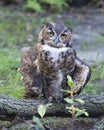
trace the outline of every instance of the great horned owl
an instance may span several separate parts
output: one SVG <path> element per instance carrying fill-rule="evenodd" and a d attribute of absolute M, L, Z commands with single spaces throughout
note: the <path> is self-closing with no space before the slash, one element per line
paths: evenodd
<path fill-rule="evenodd" d="M 67 84 L 67 78 L 66 80 L 67 74 L 71 76 L 76 86 L 76 88 L 74 92 L 75 94 L 80 92 L 87 82 L 90 76 L 90 69 L 88 65 L 87 65 L 77 57 L 72 45 L 71 30 L 72 29 L 68 28 L 61 24 L 51 22 L 47 22 L 44 27 L 39 34 L 37 42 L 37 44 L 32 47 L 24 52 L 21 59 L 21 71 L 25 85 L 25 98 L 35 98 L 41 94 L 48 99 L 54 99 L 57 101 L 63 100 L 62 99 L 64 95 L 61 89 L 68 89 Z"/>

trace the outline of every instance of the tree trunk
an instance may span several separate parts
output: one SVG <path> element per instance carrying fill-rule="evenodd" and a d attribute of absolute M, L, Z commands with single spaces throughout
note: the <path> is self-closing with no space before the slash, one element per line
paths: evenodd
<path fill-rule="evenodd" d="M 0 119 L 3 120 L 7 120 L 11 121 L 12 120 L 17 116 L 19 116 L 26 119 L 33 119 L 31 118 L 35 115 L 36 116 L 38 115 L 37 110 L 37 106 L 40 104 L 46 104 L 47 100 L 45 99 L 41 99 L 37 100 L 33 99 L 33 100 L 20 99 L 16 99 L 11 97 L 5 96 L 0 96 Z M 86 102 L 83 104 L 76 103 L 76 106 L 83 109 L 87 109 L 86 110 L 89 114 L 90 117 L 96 117 L 100 116 L 104 114 L 104 96 L 92 96 L 86 95 L 88 96 L 76 97 L 82 99 Z M 54 116 L 70 116 L 69 112 L 66 109 L 66 107 L 68 104 L 64 102 L 65 103 L 52 103 L 52 105 L 47 108 L 46 117 L 47 115 Z"/>

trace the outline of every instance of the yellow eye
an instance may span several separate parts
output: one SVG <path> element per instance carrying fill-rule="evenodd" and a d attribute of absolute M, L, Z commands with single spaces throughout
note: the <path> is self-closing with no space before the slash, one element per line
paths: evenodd
<path fill-rule="evenodd" d="M 54 34 L 53 31 L 49 31 L 51 32 L 48 32 L 48 34 L 51 38 Z"/>
<path fill-rule="evenodd" d="M 61 37 L 63 39 L 65 39 L 67 35 L 66 34 L 62 34 Z"/>

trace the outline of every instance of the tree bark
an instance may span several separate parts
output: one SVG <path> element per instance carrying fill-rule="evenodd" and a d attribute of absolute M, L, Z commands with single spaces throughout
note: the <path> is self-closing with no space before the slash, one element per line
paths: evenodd
<path fill-rule="evenodd" d="M 60 130 L 58 129 L 65 130 L 72 130 L 72 118 L 55 117 L 48 117 L 46 118 L 40 119 L 40 123 L 38 124 L 34 122 L 31 120 L 25 121 L 24 123 L 20 123 L 13 126 L 8 129 L 9 130 L 36 130 L 36 124 L 38 128 L 38 130 Z M 79 121 L 78 119 L 74 121 L 74 124 L 73 129 L 76 130 L 88 130 L 93 127 L 93 126 L 97 120 L 98 119 L 83 118 L 85 119 L 79 118 Z"/>
<path fill-rule="evenodd" d="M 97 121 L 91 130 L 104 130 L 104 117 L 99 121 Z"/>
<path fill-rule="evenodd" d="M 25 119 L 31 119 L 34 115 L 37 116 L 38 116 L 37 107 L 39 104 L 46 104 L 48 100 L 44 99 L 35 100 L 37 99 L 30 100 L 22 99 L 16 99 L 11 97 L 5 96 L 0 96 L 0 119 L 3 120 L 7 120 L 11 121 L 12 120 L 17 116 L 19 116 Z M 76 97 L 82 99 L 86 102 L 83 104 L 76 103 L 76 106 L 81 109 L 86 109 L 86 110 L 89 114 L 90 117 L 96 117 L 100 116 L 104 114 L 104 96 L 96 96 L 86 95 L 88 96 Z M 63 102 L 64 103 L 52 103 L 52 105 L 47 108 L 46 116 L 70 116 L 69 112 L 66 109 L 67 103 Z"/>

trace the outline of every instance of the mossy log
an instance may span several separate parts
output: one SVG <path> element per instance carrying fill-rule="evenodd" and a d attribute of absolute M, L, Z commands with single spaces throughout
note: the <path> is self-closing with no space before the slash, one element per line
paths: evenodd
<path fill-rule="evenodd" d="M 34 115 L 38 116 L 37 110 L 37 106 L 40 104 L 46 104 L 47 102 L 47 100 L 45 99 L 35 99 L 31 100 L 21 99 L 16 99 L 11 97 L 5 96 L 0 96 L 0 120 L 11 120 L 15 119 L 16 116 L 19 116 L 25 119 L 31 119 Z M 83 104 L 76 103 L 76 106 L 83 109 L 87 109 L 86 110 L 89 114 L 90 117 L 96 117 L 100 116 L 104 114 L 104 96 L 96 96 L 86 95 L 88 96 L 76 97 L 82 99 L 86 102 Z M 66 105 L 68 105 L 68 104 L 64 102 L 62 103 L 52 103 L 52 105 L 48 107 L 46 114 L 46 116 L 70 116 L 69 112 L 66 109 Z"/>

